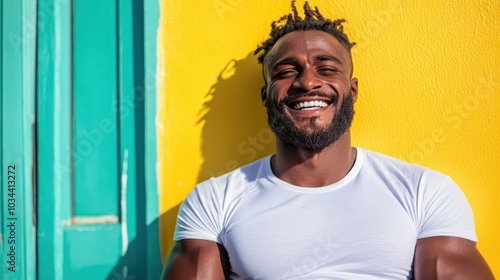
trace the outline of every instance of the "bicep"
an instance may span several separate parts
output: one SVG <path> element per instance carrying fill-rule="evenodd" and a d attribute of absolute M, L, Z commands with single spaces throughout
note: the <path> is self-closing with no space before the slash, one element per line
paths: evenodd
<path fill-rule="evenodd" d="M 415 280 L 447 279 L 454 280 L 481 279 L 487 280 L 494 279 L 494 277 L 486 262 L 478 250 L 475 242 L 465 239 L 456 237 L 439 236 L 420 239 L 417 242 L 415 254 L 414 266 Z"/>
<path fill-rule="evenodd" d="M 164 280 L 175 280 L 179 279 L 183 280 L 198 279 L 211 279 L 215 280 L 227 278 L 229 271 L 229 263 L 227 253 L 222 245 L 212 241 L 192 239 L 185 239 L 177 242 L 172 251 L 166 263 L 162 278 Z"/>

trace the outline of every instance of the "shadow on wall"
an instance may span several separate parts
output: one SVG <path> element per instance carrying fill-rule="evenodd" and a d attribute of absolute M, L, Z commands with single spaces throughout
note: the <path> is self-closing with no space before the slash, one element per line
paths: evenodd
<path fill-rule="evenodd" d="M 173 245 L 173 232 L 179 207 L 179 205 L 165 213 L 145 227 L 141 227 L 145 230 L 139 232 L 136 238 L 131 241 L 125 254 L 107 275 L 106 280 L 139 280 L 160 279 L 162 268 L 164 263 L 161 257 L 161 253 L 168 255 Z M 167 228 L 169 231 L 162 230 L 163 236 L 158 237 L 160 225 Z M 161 244 L 167 244 L 168 248 L 162 251 Z M 160 242 L 160 239 L 165 239 L 168 238 L 168 243 Z"/>
<path fill-rule="evenodd" d="M 238 167 L 254 161 L 274 151 L 274 135 L 268 126 L 265 109 L 261 101 L 260 92 L 263 81 L 260 67 L 255 56 L 251 53 L 241 61 L 233 60 L 229 62 L 219 75 L 216 83 L 207 94 L 207 101 L 204 105 L 199 122 L 204 123 L 201 150 L 204 162 L 198 175 L 198 182 L 226 173 Z"/>
<path fill-rule="evenodd" d="M 198 183 L 204 181 L 209 178 L 221 175 L 274 152 L 274 135 L 267 124 L 266 112 L 260 97 L 260 89 L 263 83 L 261 68 L 254 55 L 250 53 L 243 60 L 231 60 L 218 76 L 217 81 L 209 90 L 206 96 L 206 101 L 200 112 L 200 117 L 197 124 L 203 124 L 201 149 L 203 160 L 197 179 Z M 168 254 L 173 246 L 173 233 L 179 204 L 162 215 L 160 222 L 162 237 L 162 244 L 165 244 L 163 253 Z"/>
<path fill-rule="evenodd" d="M 146 226 L 140 227 L 139 226 L 137 236 L 129 244 L 126 253 L 119 260 L 119 261 L 109 273 L 106 278 L 106 280 L 135 280 L 160 279 L 160 277 L 162 266 L 160 254 L 160 249 L 158 237 L 158 220 L 162 220 L 160 218 Z"/>

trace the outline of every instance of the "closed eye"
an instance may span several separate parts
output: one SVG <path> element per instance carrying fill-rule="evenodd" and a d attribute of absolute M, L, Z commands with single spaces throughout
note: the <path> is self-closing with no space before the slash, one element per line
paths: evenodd
<path fill-rule="evenodd" d="M 320 74 L 330 75 L 331 74 L 335 74 L 339 72 L 340 71 L 336 68 L 326 67 L 328 68 L 323 67 L 325 68 L 321 68 L 317 70 Z"/>
<path fill-rule="evenodd" d="M 273 76 L 273 79 L 281 79 L 290 77 L 295 76 L 298 72 L 296 70 L 292 69 L 285 69 L 287 70 L 283 70 L 277 73 Z"/>

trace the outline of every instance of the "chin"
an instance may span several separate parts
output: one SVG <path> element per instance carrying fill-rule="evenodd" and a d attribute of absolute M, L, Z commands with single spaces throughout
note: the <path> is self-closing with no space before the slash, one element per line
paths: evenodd
<path fill-rule="evenodd" d="M 354 115 L 354 111 L 352 97 L 347 96 L 342 103 L 339 111 L 335 113 L 328 124 L 318 123 L 318 116 L 308 118 L 302 126 L 296 126 L 284 110 L 280 110 L 275 106 L 267 106 L 268 116 L 268 122 L 271 128 L 279 139 L 283 142 L 297 147 L 316 151 L 321 150 L 331 145 L 341 138 L 349 129 Z"/>

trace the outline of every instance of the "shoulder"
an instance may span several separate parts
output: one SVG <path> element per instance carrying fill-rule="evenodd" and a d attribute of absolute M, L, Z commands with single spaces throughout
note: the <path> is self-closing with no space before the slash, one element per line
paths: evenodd
<path fill-rule="evenodd" d="M 404 161 L 393 157 L 370 151 L 361 150 L 364 155 L 362 171 L 361 172 L 366 182 L 377 182 L 387 187 L 393 193 L 411 197 L 411 201 L 421 201 L 424 197 L 426 201 L 430 201 L 438 196 L 443 197 L 450 197 L 463 196 L 461 189 L 458 186 L 449 176 L 438 171 L 422 166 Z"/>
<path fill-rule="evenodd" d="M 211 178 L 198 184 L 193 191 L 200 194 L 213 196 L 214 195 L 236 195 L 252 187 L 258 180 L 267 176 L 269 167 L 270 155 L 243 166 L 220 176 Z"/>
<path fill-rule="evenodd" d="M 368 150 L 360 149 L 364 156 L 364 162 L 363 167 L 372 171 L 380 176 L 392 178 L 398 178 L 399 180 L 410 181 L 417 185 L 426 184 L 438 185 L 443 181 L 451 180 L 448 176 L 438 171 L 416 164 L 407 162 L 391 156 Z"/>
<path fill-rule="evenodd" d="M 365 150 L 364 169 L 363 173 L 367 182 L 377 182 L 389 189 L 391 193 L 398 199 L 413 219 L 418 230 L 418 238 L 423 238 L 437 236 L 451 236 L 465 238 L 473 241 L 477 240 L 474 230 L 474 223 L 472 211 L 465 195 L 459 186 L 448 176 L 438 171 L 414 164 L 408 163 L 392 157 Z"/>
<path fill-rule="evenodd" d="M 428 169 L 428 168 L 415 164 L 407 162 L 397 158 L 381 153 L 363 149 L 360 149 L 364 154 L 366 164 L 375 166 L 381 168 L 385 168 L 391 170 L 399 170 L 402 168 L 415 172 L 419 172 L 421 173 Z"/>
<path fill-rule="evenodd" d="M 197 185 L 189 194 L 183 202 L 179 211 L 174 238 L 176 241 L 184 239 L 199 239 L 208 240 L 221 243 L 221 235 L 224 229 L 224 225 L 234 211 L 238 206 L 241 199 L 256 184 L 252 180 L 258 180 L 259 175 L 256 175 L 267 160 L 264 158 L 218 177 L 207 180 Z"/>

